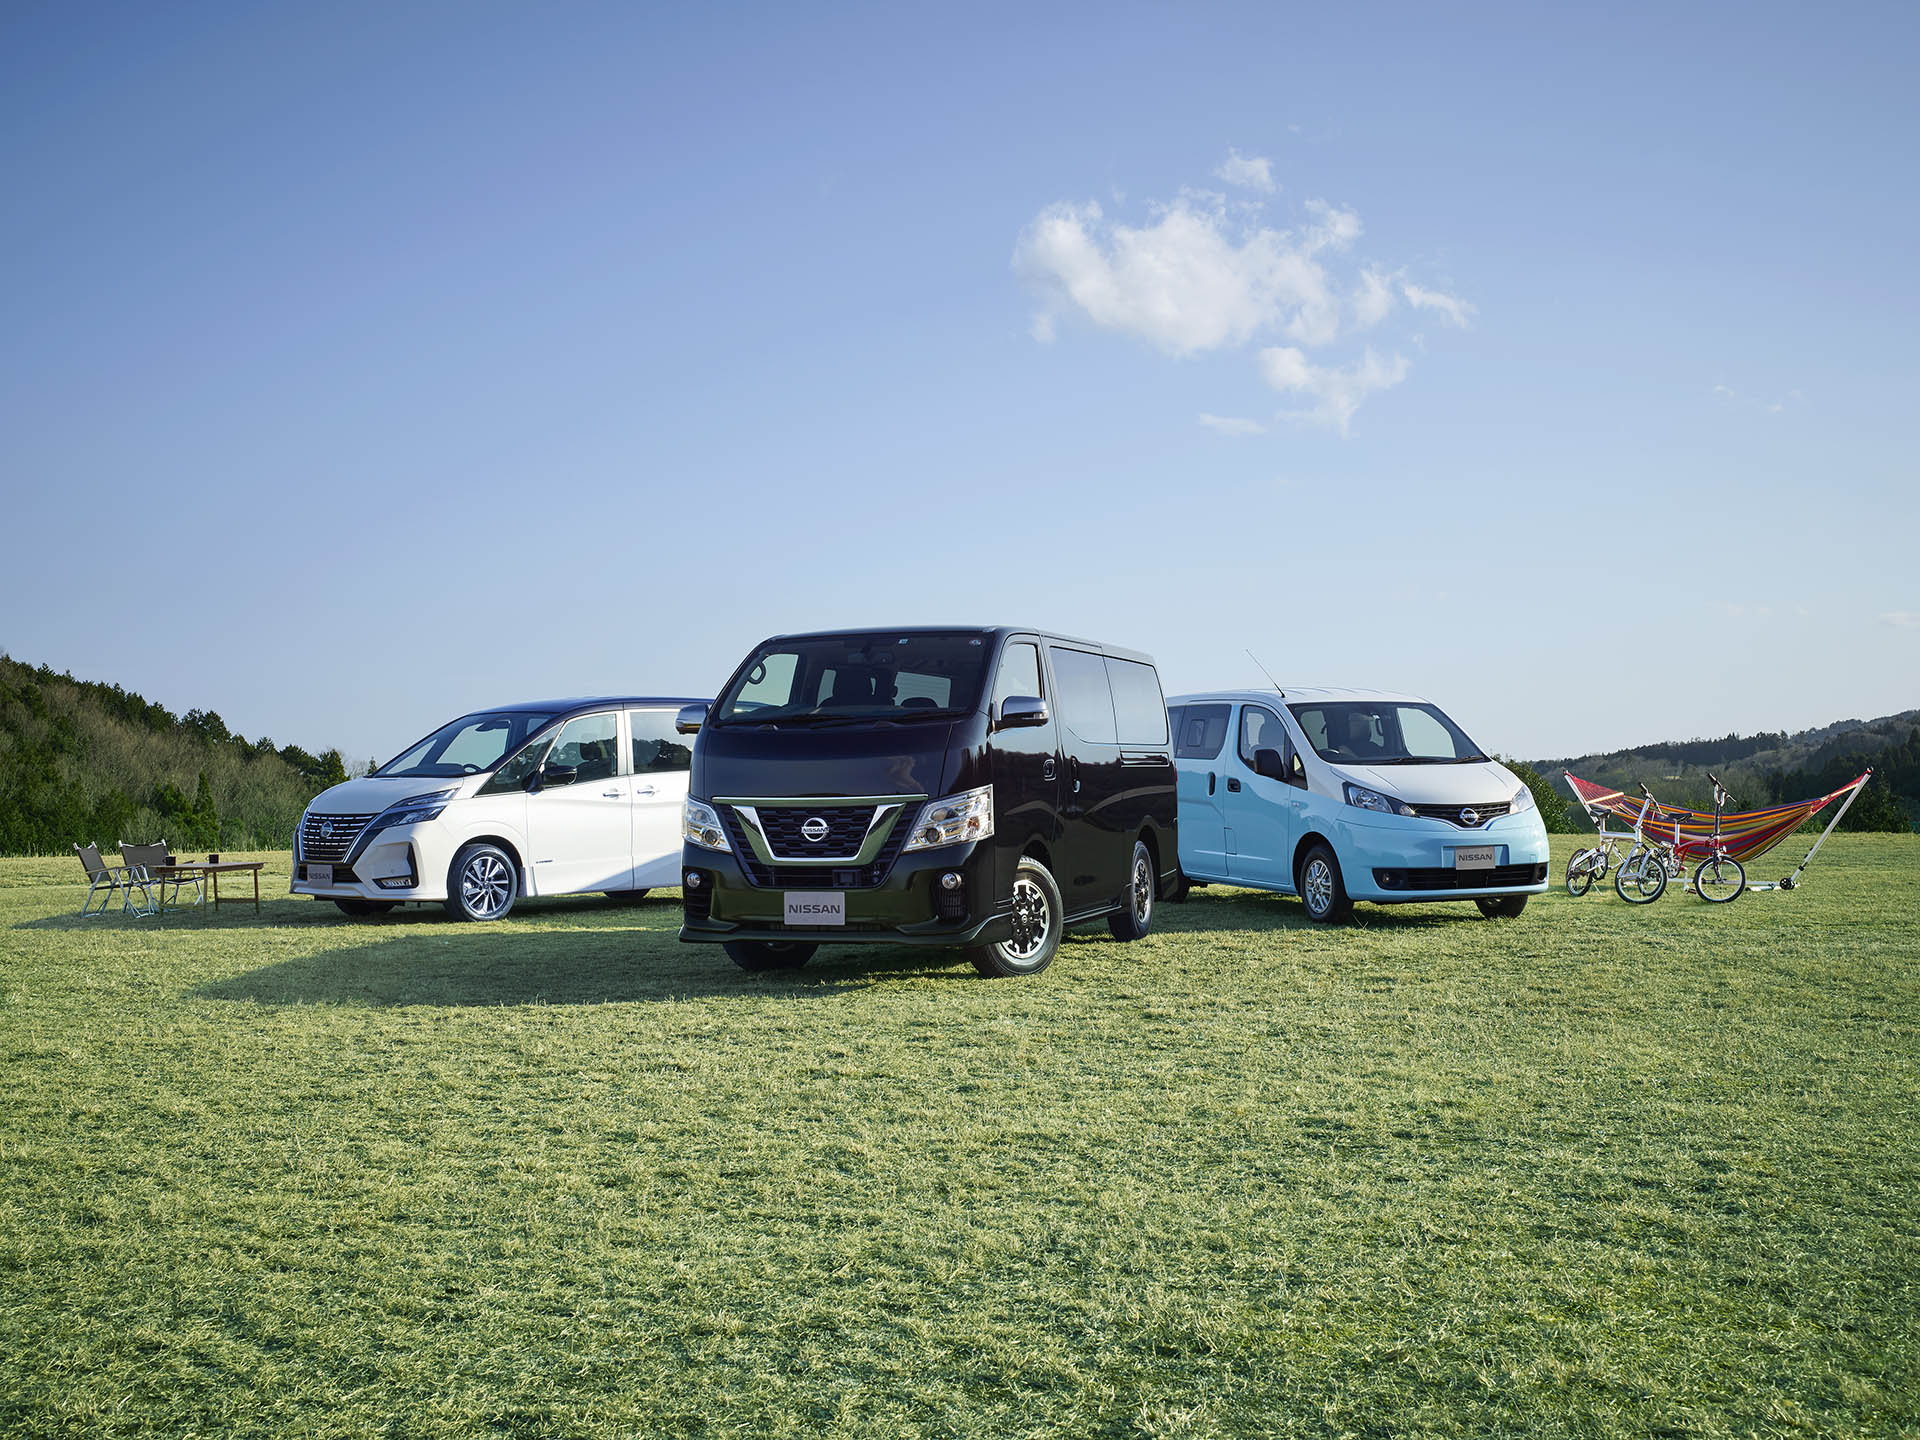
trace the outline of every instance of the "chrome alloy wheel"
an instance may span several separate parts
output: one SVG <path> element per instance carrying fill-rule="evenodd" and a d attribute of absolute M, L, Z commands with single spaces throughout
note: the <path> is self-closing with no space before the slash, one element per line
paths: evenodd
<path fill-rule="evenodd" d="M 469 913 L 477 919 L 491 919 L 504 911 L 512 895 L 513 881 L 509 869 L 497 854 L 481 853 L 473 856 L 462 870 L 460 882 L 463 901 Z"/>
<path fill-rule="evenodd" d="M 1333 903 L 1334 879 L 1330 866 L 1322 858 L 1316 857 L 1309 861 L 1303 875 L 1303 896 L 1306 906 L 1311 913 L 1317 915 L 1326 913 Z"/>
<path fill-rule="evenodd" d="M 1132 880 L 1131 901 L 1133 918 L 1137 926 L 1144 930 L 1151 916 L 1154 894 L 1154 879 L 1150 863 L 1146 854 L 1138 854 L 1135 858 Z"/>
<path fill-rule="evenodd" d="M 1012 934 L 1005 948 L 1011 958 L 1022 961 L 1030 959 L 1042 950 L 1049 932 L 1051 919 L 1046 895 L 1032 879 L 1022 876 L 1015 879 L 1012 898 Z"/>

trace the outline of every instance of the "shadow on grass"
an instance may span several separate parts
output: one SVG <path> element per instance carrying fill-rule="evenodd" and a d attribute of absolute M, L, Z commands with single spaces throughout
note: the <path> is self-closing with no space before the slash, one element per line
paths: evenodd
<path fill-rule="evenodd" d="M 894 946 L 824 946 L 809 964 L 796 971 L 749 974 L 736 968 L 719 945 L 686 945 L 677 940 L 678 900 L 663 906 L 619 907 L 636 923 L 557 930 L 515 924 L 521 913 L 497 925 L 418 924 L 392 919 L 355 927 L 338 946 L 201 986 L 194 992 L 205 999 L 272 1005 L 479 1007 L 531 1004 L 584 1005 L 667 1001 L 710 996 L 825 998 L 892 979 L 977 980 L 960 950 Z"/>
<path fill-rule="evenodd" d="M 1172 933 L 1242 928 L 1261 931 L 1280 930 L 1332 934 L 1349 927 L 1387 931 L 1415 931 L 1458 923 L 1486 923 L 1472 901 L 1422 902 L 1411 905 L 1380 905 L 1357 903 L 1350 920 L 1333 926 L 1309 920 L 1299 898 L 1268 891 L 1230 890 L 1215 893 L 1197 888 L 1186 902 L 1163 902 L 1155 916 L 1155 928 Z"/>

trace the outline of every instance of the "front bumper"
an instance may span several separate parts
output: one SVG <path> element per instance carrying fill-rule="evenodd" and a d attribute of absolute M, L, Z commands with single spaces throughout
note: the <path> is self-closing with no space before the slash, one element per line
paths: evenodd
<path fill-rule="evenodd" d="M 997 852 L 988 844 L 976 842 L 901 855 L 878 885 L 848 888 L 781 871 L 775 877 L 805 882 L 754 886 L 733 854 L 685 845 L 682 858 L 683 923 L 679 938 L 692 943 L 742 940 L 964 946 L 1010 939 L 1011 883 L 999 884 Z M 783 923 L 787 891 L 833 891 L 844 895 L 845 925 L 802 926 Z M 944 891 L 939 879 L 951 871 L 962 876 L 958 891 Z M 688 872 L 699 872 L 700 884 L 687 884 Z"/>
<path fill-rule="evenodd" d="M 332 880 L 323 884 L 314 876 L 296 838 L 289 893 L 325 899 L 360 899 L 391 902 L 444 900 L 449 848 L 446 829 L 438 820 L 415 825 L 385 828 L 358 839 L 342 859 L 331 864 Z"/>
<path fill-rule="evenodd" d="M 1382 815 L 1348 806 L 1334 826 L 1334 843 L 1346 892 L 1354 900 L 1385 904 L 1465 900 L 1546 892 L 1549 851 L 1547 834 L 1536 810 L 1503 816 L 1479 828 L 1465 829 L 1431 818 Z M 1455 868 L 1456 850 L 1494 848 L 1494 868 L 1485 875 Z"/>

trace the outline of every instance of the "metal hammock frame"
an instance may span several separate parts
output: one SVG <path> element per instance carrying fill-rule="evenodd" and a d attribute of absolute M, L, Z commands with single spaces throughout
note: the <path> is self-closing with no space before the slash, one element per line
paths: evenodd
<path fill-rule="evenodd" d="M 1777 882 L 1749 882 L 1746 888 L 1758 891 L 1791 890 L 1873 773 L 1871 767 L 1854 780 L 1825 796 L 1767 809 L 1717 815 L 1656 802 L 1646 816 L 1645 829 L 1665 842 L 1669 836 L 1677 853 L 1699 855 L 1715 836 L 1717 823 L 1720 849 L 1743 863 L 1775 847 L 1804 822 L 1844 795 L 1844 802 L 1791 873 Z M 1621 791 L 1589 782 L 1563 769 L 1562 774 L 1574 796 L 1604 834 L 1603 815 L 1633 823 L 1639 816 L 1644 802 Z"/>

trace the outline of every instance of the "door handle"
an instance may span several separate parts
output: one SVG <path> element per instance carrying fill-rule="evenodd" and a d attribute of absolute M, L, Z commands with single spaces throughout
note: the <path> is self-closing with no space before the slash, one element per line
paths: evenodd
<path fill-rule="evenodd" d="M 1080 789 L 1079 771 L 1080 765 L 1077 757 L 1069 757 L 1068 763 L 1069 769 L 1069 777 L 1072 782 L 1073 793 L 1078 793 Z"/>
<path fill-rule="evenodd" d="M 1216 794 L 1216 789 L 1217 781 L 1215 772 L 1207 772 L 1208 792 L 1210 796 Z"/>
<path fill-rule="evenodd" d="M 1239 793 L 1242 789 L 1241 781 L 1236 777 L 1230 777 L 1227 781 L 1227 789 L 1233 793 Z"/>
<path fill-rule="evenodd" d="M 601 792 L 604 797 L 609 798 L 622 798 L 623 792 L 618 789 L 608 789 Z"/>
<path fill-rule="evenodd" d="M 1046 780 L 1051 780 L 1055 778 L 1057 773 L 1056 763 L 1054 759 L 1049 756 L 1043 765 L 1042 778 Z"/>
<path fill-rule="evenodd" d="M 633 793 L 636 797 L 652 796 L 655 792 L 655 787 L 651 785 L 636 788 Z"/>

